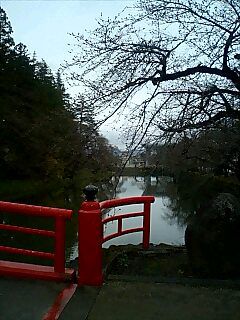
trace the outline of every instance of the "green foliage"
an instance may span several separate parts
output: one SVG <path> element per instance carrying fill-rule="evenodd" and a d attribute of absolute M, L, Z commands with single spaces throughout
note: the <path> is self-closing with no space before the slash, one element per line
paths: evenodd
<path fill-rule="evenodd" d="M 12 29 L 4 11 L 0 7 L 0 24 L 1 28 L 0 39 L 0 128 L 1 135 L 0 152 L 0 178 L 8 185 L 6 181 L 13 180 L 18 185 L 17 179 L 25 182 L 38 190 L 34 180 L 49 184 L 50 180 L 56 193 L 58 185 L 61 196 L 65 189 L 73 186 L 74 176 L 85 168 L 90 171 L 112 170 L 114 162 L 111 153 L 111 149 L 107 141 L 103 139 L 95 128 L 94 111 L 90 106 L 84 106 L 83 99 L 76 103 L 72 103 L 70 97 L 66 94 L 59 70 L 55 77 L 45 61 L 37 61 L 36 56 L 30 57 L 24 44 L 15 45 L 12 35 Z M 31 197 L 30 187 L 22 188 L 29 191 Z M 5 190 L 1 195 L 6 195 Z"/>
<path fill-rule="evenodd" d="M 5 11 L 0 7 L 0 44 L 0 48 L 1 50 L 5 50 L 7 51 L 10 46 L 11 48 L 14 44 L 14 41 L 12 37 L 11 38 L 12 31 L 13 33 L 11 25 L 7 18 Z"/>
<path fill-rule="evenodd" d="M 24 199 L 28 197 L 34 198 L 37 195 L 41 194 L 41 195 L 46 192 L 46 186 L 42 181 L 32 180 L 24 180 L 26 181 L 18 180 L 1 180 L 0 183 L 0 190 L 1 198 L 6 199 L 4 200 L 9 201 L 13 200 L 17 201 L 20 199 Z"/>

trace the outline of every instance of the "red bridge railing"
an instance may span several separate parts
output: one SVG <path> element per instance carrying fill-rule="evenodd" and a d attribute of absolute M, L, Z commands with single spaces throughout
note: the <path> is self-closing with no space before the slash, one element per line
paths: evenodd
<path fill-rule="evenodd" d="M 143 248 L 147 250 L 149 246 L 150 232 L 150 206 L 155 200 L 153 196 L 143 196 L 139 197 L 132 197 L 117 199 L 108 200 L 100 203 L 100 208 L 101 210 L 115 207 L 136 204 L 143 204 L 144 206 L 142 212 L 137 212 L 117 215 L 106 218 L 102 221 L 103 225 L 109 222 L 113 221 L 117 221 L 118 225 L 117 232 L 103 237 L 103 242 L 107 241 L 113 238 L 123 235 L 135 232 L 143 232 Z M 133 217 L 139 217 L 143 217 L 143 225 L 140 227 L 128 229 L 123 230 L 123 219 L 127 219 Z"/>
<path fill-rule="evenodd" d="M 155 200 L 153 196 L 146 196 L 107 200 L 99 203 L 95 198 L 97 192 L 97 188 L 93 186 L 87 186 L 84 191 L 86 195 L 86 200 L 82 204 L 78 214 L 78 285 L 92 285 L 97 286 L 103 284 L 102 261 L 102 243 L 116 237 L 135 232 L 143 232 L 143 236 L 142 241 L 144 250 L 149 247 L 150 231 L 150 214 L 151 204 Z M 0 260 L 0 275 L 8 275 L 20 277 L 28 277 L 49 280 L 64 280 L 74 278 L 75 274 L 74 270 L 65 268 L 65 222 L 72 217 L 72 210 L 28 205 L 0 201 L 0 213 L 10 214 L 13 213 L 23 215 L 50 217 L 55 218 L 55 230 L 53 231 L 32 228 L 1 223 L 0 230 L 6 230 L 12 232 L 17 232 L 53 238 L 55 241 L 55 248 L 54 252 L 45 252 L 0 245 L 0 252 L 37 257 L 44 259 L 50 259 L 54 261 L 53 266 L 47 266 L 30 264 L 7 261 Z M 104 218 L 104 209 L 133 204 L 143 204 L 143 211 L 127 213 Z M 123 220 L 128 219 L 133 217 L 143 217 L 143 221 L 141 226 L 135 228 L 123 229 Z M 118 225 L 117 232 L 104 236 L 103 231 L 104 225 L 112 221 L 117 221 Z"/>
<path fill-rule="evenodd" d="M 133 197 L 108 200 L 100 203 L 94 200 L 97 190 L 92 185 L 87 191 L 85 188 L 85 192 L 87 200 L 82 205 L 79 211 L 78 250 L 79 261 L 78 278 L 78 285 L 100 285 L 103 283 L 102 264 L 102 243 L 113 238 L 129 233 L 143 231 L 143 248 L 145 249 L 149 248 L 150 227 L 150 209 L 151 203 L 153 203 L 155 199 L 151 196 Z M 132 204 L 143 204 L 144 208 L 142 212 L 138 212 L 118 215 L 106 218 L 102 220 L 103 210 L 109 208 L 126 205 L 130 205 Z M 137 228 L 134 228 L 123 230 L 122 225 L 123 218 L 125 219 L 139 216 L 143 216 L 143 225 Z M 117 232 L 104 237 L 103 232 L 103 226 L 108 222 L 118 220 L 118 228 Z"/>
<path fill-rule="evenodd" d="M 55 231 L 37 229 L 26 227 L 4 224 L 0 224 L 0 230 L 5 230 L 35 235 L 50 237 L 55 240 L 55 249 L 54 253 L 36 251 L 5 246 L 0 246 L 0 252 L 4 252 L 14 254 L 37 257 L 44 259 L 50 259 L 54 261 L 54 267 L 46 266 L 13 262 L 0 260 L 0 274 L 7 275 L 15 275 L 34 278 L 58 280 L 62 280 L 73 277 L 74 271 L 70 269 L 65 269 L 65 224 L 66 220 L 71 218 L 72 214 L 72 210 L 28 205 L 15 203 L 12 203 L 0 201 L 0 213 L 11 213 L 23 215 L 50 217 L 55 219 Z"/>

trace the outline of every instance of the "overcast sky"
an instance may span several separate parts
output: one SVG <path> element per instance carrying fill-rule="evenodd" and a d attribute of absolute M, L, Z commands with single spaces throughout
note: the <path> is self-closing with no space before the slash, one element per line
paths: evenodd
<path fill-rule="evenodd" d="M 135 2 L 131 0 L 85 0 L 74 0 L 76 1 L 64 0 L 57 1 L 49 0 L 27 0 L 0 0 L 1 7 L 5 10 L 10 21 L 14 32 L 13 36 L 16 43 L 21 42 L 26 45 L 30 53 L 36 52 L 38 60 L 44 59 L 54 72 L 58 69 L 61 63 L 70 58 L 69 52 L 69 43 L 73 43 L 73 38 L 67 33 L 83 33 L 87 30 L 92 29 L 97 25 L 96 19 L 102 15 L 102 18 L 113 17 L 127 6 L 130 6 Z M 124 145 L 116 130 L 112 130 L 109 123 L 102 129 L 102 133 L 108 138 L 110 142 L 117 145 L 122 149 Z"/>

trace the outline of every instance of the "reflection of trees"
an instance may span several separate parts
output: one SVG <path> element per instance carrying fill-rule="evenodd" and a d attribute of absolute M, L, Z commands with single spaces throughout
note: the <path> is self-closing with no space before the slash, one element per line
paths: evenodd
<path fill-rule="evenodd" d="M 170 210 L 164 214 L 167 220 L 173 220 L 177 221 L 178 224 L 182 226 L 186 224 L 189 216 L 193 213 L 195 209 L 194 198 L 193 194 L 191 192 L 191 187 L 188 188 L 188 197 L 186 197 L 181 193 L 181 189 L 180 185 L 176 183 L 172 180 L 173 181 L 168 181 L 165 185 L 165 197 L 167 197 L 166 203 L 166 207 Z"/>
<path fill-rule="evenodd" d="M 124 177 L 119 177 L 113 176 L 110 180 L 106 180 L 103 182 L 98 183 L 97 185 L 99 189 L 99 191 L 97 197 L 99 201 L 104 201 L 102 200 L 110 199 L 116 197 L 116 194 L 120 192 L 121 192 L 122 185 L 124 184 L 125 179 L 122 178 Z"/>
<path fill-rule="evenodd" d="M 115 189 L 115 191 L 114 198 L 118 193 L 125 192 L 125 188 L 124 190 L 123 185 L 126 180 L 126 179 L 123 178 L 125 177 L 121 177 L 121 179 L 119 179 L 117 185 L 116 184 L 114 185 Z"/>
<path fill-rule="evenodd" d="M 180 197 L 178 193 L 178 189 L 176 183 L 175 185 L 171 177 L 160 176 L 157 180 L 155 184 L 152 183 L 151 178 L 152 177 L 145 179 L 144 191 L 142 195 L 152 195 L 163 198 L 163 202 L 165 207 L 169 209 L 164 214 L 164 218 L 169 221 L 176 221 L 180 226 L 185 225 L 188 217 L 192 213 L 192 209 L 191 205 L 185 203 L 185 201 Z"/>
<path fill-rule="evenodd" d="M 188 223 L 189 217 L 193 215 L 200 206 L 207 201 L 215 197 L 219 193 L 224 192 L 228 192 L 237 196 L 239 195 L 240 188 L 239 184 L 236 184 L 233 180 L 221 177 L 217 177 L 208 175 L 201 175 L 189 173 L 182 173 L 175 182 L 171 177 L 160 176 L 158 180 L 154 185 L 149 177 L 145 179 L 143 195 L 152 195 L 163 198 L 165 207 L 169 209 L 165 214 L 165 218 L 170 221 L 172 220 L 176 221 L 180 225 L 185 225 Z"/>
<path fill-rule="evenodd" d="M 164 218 L 169 221 L 176 221 L 178 225 L 182 226 L 186 225 L 189 217 L 192 213 L 194 210 L 192 211 L 193 208 L 192 208 L 184 203 L 183 202 L 183 207 L 179 198 L 171 198 L 169 197 L 167 203 L 166 201 L 165 206 L 170 210 L 164 213 Z"/>

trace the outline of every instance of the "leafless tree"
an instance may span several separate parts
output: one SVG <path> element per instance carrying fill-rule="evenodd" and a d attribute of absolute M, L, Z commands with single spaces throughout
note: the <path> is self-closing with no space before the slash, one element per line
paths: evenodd
<path fill-rule="evenodd" d="M 141 0 L 131 8 L 127 8 L 120 14 L 114 18 L 105 20 L 99 19 L 98 28 L 90 32 L 87 37 L 78 34 L 74 35 L 76 41 L 73 51 L 74 55 L 68 66 L 71 70 L 71 80 L 81 84 L 86 91 L 85 95 L 100 113 L 105 110 L 103 122 L 118 113 L 125 114 L 130 122 L 133 134 L 133 138 L 146 136 L 149 131 L 152 137 L 164 135 L 183 134 L 203 128 L 216 126 L 223 121 L 240 121 L 240 0 Z"/>

